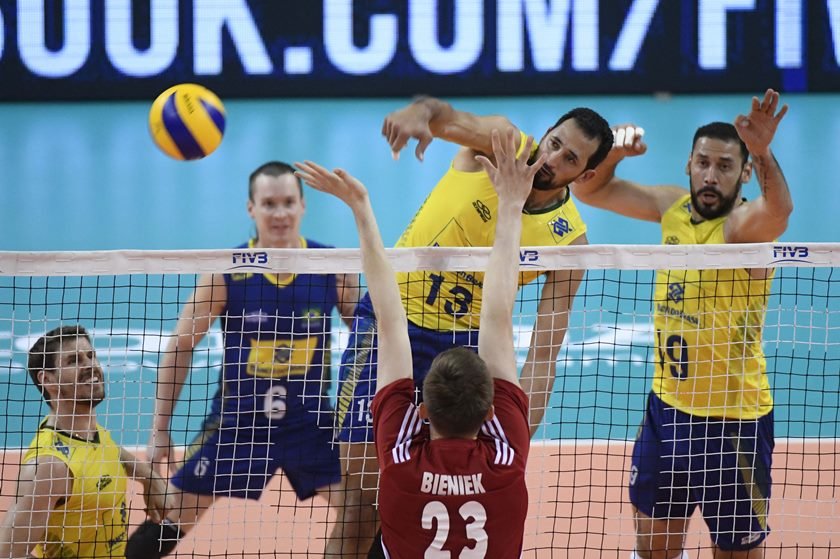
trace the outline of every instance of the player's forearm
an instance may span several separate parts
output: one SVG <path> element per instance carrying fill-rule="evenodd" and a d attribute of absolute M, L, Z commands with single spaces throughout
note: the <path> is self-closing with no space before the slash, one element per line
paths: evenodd
<path fill-rule="evenodd" d="M 497 217 L 496 236 L 489 260 L 483 288 L 483 301 L 481 313 L 481 323 L 494 316 L 503 318 L 509 324 L 518 285 L 518 254 L 521 235 L 521 207 L 516 204 L 507 204 L 500 201 Z"/>
<path fill-rule="evenodd" d="M 387 258 L 381 237 L 369 200 L 366 195 L 365 199 L 354 204 L 353 211 L 359 235 L 361 248 L 363 269 L 380 331 L 389 328 L 407 328 L 405 312 L 400 297 L 399 289 L 396 282 L 394 270 Z"/>
<path fill-rule="evenodd" d="M 532 358 L 529 353 L 529 358 L 523 366 L 519 382 L 522 389 L 529 398 L 529 416 L 530 432 L 532 436 L 542 424 L 553 388 L 556 372 L 555 360 L 546 359 L 542 360 Z"/>
<path fill-rule="evenodd" d="M 524 392 L 528 395 L 530 411 L 529 418 L 532 436 L 539 427 L 543 420 L 553 388 L 556 372 L 556 361 L 566 330 L 567 321 L 563 318 L 568 316 L 564 314 L 555 318 L 556 324 L 551 325 L 549 330 L 541 329 L 539 317 L 532 336 L 532 342 L 520 375 L 520 384 Z"/>
<path fill-rule="evenodd" d="M 751 154 L 753 167 L 756 173 L 768 213 L 775 217 L 786 220 L 793 210 L 793 204 L 789 188 L 786 180 L 778 162 L 769 148 L 763 153 Z"/>
<path fill-rule="evenodd" d="M 589 205 L 596 207 L 602 207 L 604 204 L 603 200 L 608 196 L 611 189 L 611 183 L 616 179 L 615 174 L 616 169 L 621 159 L 608 158 L 595 169 L 595 175 L 588 180 L 581 183 L 572 182 L 570 186 L 573 195 L 581 201 Z"/>
<path fill-rule="evenodd" d="M 134 454 L 121 447 L 120 450 L 120 461 L 126 471 L 127 475 L 131 478 L 138 481 L 149 481 L 154 475 L 154 473 L 148 462 L 138 460 Z"/>
<path fill-rule="evenodd" d="M 154 424 L 154 429 L 163 430 L 168 430 L 174 409 L 187 376 L 192 358 L 192 350 L 180 350 L 176 348 L 167 351 L 159 367 L 156 389 Z"/>

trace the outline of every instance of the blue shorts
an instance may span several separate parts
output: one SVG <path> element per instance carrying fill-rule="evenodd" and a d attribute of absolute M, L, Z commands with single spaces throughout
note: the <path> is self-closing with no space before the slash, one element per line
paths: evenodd
<path fill-rule="evenodd" d="M 267 426 L 222 426 L 217 415 L 211 415 L 204 422 L 203 429 L 190 446 L 184 464 L 172 477 L 173 484 L 180 490 L 194 494 L 257 499 L 278 469 L 282 469 L 299 499 L 304 500 L 314 496 L 318 489 L 340 481 L 341 473 L 337 445 L 333 443 L 332 430 L 320 428 L 313 424 L 304 424 L 297 428 L 282 428 Z"/>
<path fill-rule="evenodd" d="M 342 357 L 337 405 L 338 440 L 345 442 L 374 442 L 370 407 L 376 388 L 376 368 L 378 360 L 376 324 L 368 294 L 357 306 L 352 330 L 348 345 Z M 422 328 L 409 322 L 408 329 L 412 352 L 414 380 L 419 399 L 423 381 L 433 360 L 438 354 L 455 347 L 477 348 L 478 331 L 438 331 Z"/>
<path fill-rule="evenodd" d="M 754 549 L 765 539 L 770 530 L 767 522 L 772 483 L 771 476 L 772 453 L 774 448 L 773 413 L 755 420 L 707 418 L 688 414 L 667 405 L 652 392 L 649 396 L 645 417 L 634 445 L 629 483 L 629 499 L 639 511 L 654 519 L 688 518 L 699 504 L 715 545 L 726 552 Z"/>

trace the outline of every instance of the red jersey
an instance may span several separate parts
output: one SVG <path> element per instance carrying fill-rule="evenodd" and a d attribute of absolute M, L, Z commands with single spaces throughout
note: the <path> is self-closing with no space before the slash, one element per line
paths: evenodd
<path fill-rule="evenodd" d="M 477 439 L 430 439 L 429 428 L 419 417 L 414 402 L 414 380 L 404 379 L 390 384 L 376 394 L 372 406 L 375 440 L 380 469 L 379 507 L 382 526 L 382 543 L 387 558 L 396 559 L 421 557 L 491 559 L 513 559 L 521 556 L 528 505 L 525 471 L 530 442 L 527 395 L 517 386 L 504 380 L 494 379 L 495 394 L 494 399 L 495 417 L 484 424 Z"/>

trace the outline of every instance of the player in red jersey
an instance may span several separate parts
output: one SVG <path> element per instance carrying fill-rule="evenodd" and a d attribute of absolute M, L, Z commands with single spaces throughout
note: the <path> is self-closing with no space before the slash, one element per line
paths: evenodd
<path fill-rule="evenodd" d="M 343 170 L 331 172 L 311 162 L 298 164 L 299 176 L 313 187 L 339 197 L 352 208 L 359 232 L 365 274 L 378 323 L 379 351 L 377 390 L 372 408 L 376 448 L 380 466 L 379 508 L 382 524 L 382 547 L 386 558 L 432 557 L 513 558 L 521 556 L 528 503 L 525 472 L 529 447 L 528 398 L 519 386 L 513 345 L 512 314 L 517 288 L 521 213 L 535 174 L 544 164 L 544 156 L 528 165 L 533 138 L 528 138 L 526 148 L 516 157 L 516 137 L 492 132 L 495 165 L 484 156 L 476 157 L 490 175 L 499 198 L 495 240 L 485 276 L 478 354 L 461 347 L 437 355 L 423 384 L 423 404 L 415 405 L 411 352 L 406 317 L 392 267 L 388 261 L 364 185 Z"/>

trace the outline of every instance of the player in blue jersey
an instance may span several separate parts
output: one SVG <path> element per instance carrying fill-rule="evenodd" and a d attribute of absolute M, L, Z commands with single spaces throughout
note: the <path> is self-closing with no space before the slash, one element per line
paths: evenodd
<path fill-rule="evenodd" d="M 211 412 L 171 480 L 178 493 L 179 504 L 161 525 L 146 521 L 130 538 L 125 557 L 135 559 L 167 556 L 219 496 L 257 499 L 277 470 L 281 468 L 301 501 L 320 493 L 329 498 L 329 488 L 338 484 L 341 475 L 337 448 L 332 444 L 333 414 L 322 394 L 324 370 L 328 366 L 331 313 L 336 306 L 343 317 L 351 317 L 360 294 L 357 275 L 336 275 L 231 273 L 202 275 L 190 300 L 185 304 L 173 335 L 162 358 L 158 375 L 154 423 L 147 455 L 158 468 L 169 460 L 172 446 L 169 430 L 172 413 L 192 362 L 193 351 L 218 316 L 221 322 L 224 342 L 224 361 L 219 391 L 213 399 Z M 302 185 L 289 164 L 269 161 L 250 174 L 247 209 L 256 226 L 256 236 L 241 248 L 324 248 L 322 244 L 300 237 L 300 226 L 305 208 Z"/>

